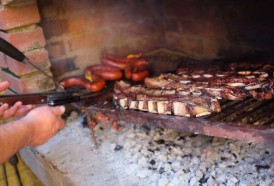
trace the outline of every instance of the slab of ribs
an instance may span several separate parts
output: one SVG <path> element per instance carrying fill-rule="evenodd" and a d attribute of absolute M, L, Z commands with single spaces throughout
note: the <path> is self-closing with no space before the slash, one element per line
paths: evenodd
<path fill-rule="evenodd" d="M 252 97 L 258 100 L 272 99 L 274 92 L 274 69 L 273 65 L 267 64 L 259 64 L 259 63 L 251 65 L 247 63 L 230 63 L 227 70 L 223 70 L 217 67 L 212 67 L 200 69 L 197 67 L 180 67 L 173 73 L 168 73 L 162 74 L 152 77 L 148 77 L 145 79 L 143 84 L 133 85 L 124 81 L 118 81 L 115 83 L 114 90 L 115 93 L 113 99 L 115 105 L 123 109 L 133 109 L 152 113 L 165 114 L 169 114 L 187 117 L 199 117 L 211 114 L 215 112 L 221 112 L 221 106 L 219 100 L 223 99 L 230 100 L 243 100 L 249 97 Z"/>

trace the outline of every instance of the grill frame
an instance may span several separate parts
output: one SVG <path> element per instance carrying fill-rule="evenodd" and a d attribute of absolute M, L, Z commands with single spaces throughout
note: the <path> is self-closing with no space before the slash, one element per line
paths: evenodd
<path fill-rule="evenodd" d="M 243 123 L 240 121 L 224 121 L 215 118 L 228 114 L 224 108 L 224 112 L 217 113 L 213 115 L 199 118 L 189 118 L 171 115 L 156 114 L 145 112 L 133 110 L 125 110 L 115 107 L 112 101 L 112 92 L 110 88 L 106 93 L 95 99 L 97 100 L 92 99 L 86 100 L 84 103 L 88 114 L 95 119 L 103 116 L 109 120 L 112 121 L 122 122 L 128 124 L 151 125 L 158 127 L 172 129 L 183 132 L 190 132 L 196 134 L 200 134 L 204 135 L 245 141 L 250 142 L 259 143 L 274 144 L 274 122 L 271 123 L 271 125 L 254 125 L 251 123 Z M 252 108 L 253 104 L 259 102 L 259 101 L 253 99 L 249 99 L 245 101 L 226 101 L 227 103 L 232 104 L 232 107 L 229 109 L 239 111 L 237 107 L 243 108 L 240 106 L 250 103 L 247 106 Z M 262 102 L 262 104 L 267 103 L 268 106 L 274 107 L 274 100 L 269 100 Z M 235 114 L 235 112 L 231 112 L 231 114 Z M 253 114 L 251 112 L 247 114 Z M 245 109 L 241 109 L 242 111 Z"/>

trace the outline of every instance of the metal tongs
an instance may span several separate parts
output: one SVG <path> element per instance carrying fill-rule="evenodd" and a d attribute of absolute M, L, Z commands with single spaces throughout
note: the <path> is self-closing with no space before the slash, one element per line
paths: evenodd
<path fill-rule="evenodd" d="M 102 94 L 103 91 L 97 93 L 93 93 L 89 92 L 88 93 L 78 92 L 67 92 L 63 91 L 65 92 L 61 92 L 39 93 L 27 94 L 5 95 L 0 95 L 0 106 L 5 103 L 7 103 L 11 105 L 15 104 L 18 101 L 22 101 L 23 105 L 30 104 L 46 104 L 50 106 L 54 106 L 67 104 L 81 101 L 84 99 L 95 97 Z M 20 51 L 14 46 L 8 42 L 1 38 L 0 39 L 0 51 L 14 59 L 18 61 L 24 63 L 28 63 L 49 78 L 51 78 L 54 82 L 57 88 L 59 85 L 54 79 L 52 76 L 50 76 L 34 64 Z"/>
<path fill-rule="evenodd" d="M 78 93 L 72 92 L 74 93 L 64 92 L 54 92 L 52 93 L 41 93 L 27 94 L 7 95 L 1 95 L 0 98 L 0 106 L 5 103 L 7 103 L 10 105 L 14 105 L 16 102 L 21 101 L 23 105 L 32 104 L 38 105 L 41 104 L 46 104 L 50 106 L 55 106 L 78 102 L 82 101 L 86 99 L 96 97 L 102 94 L 104 92 L 92 93 Z"/>

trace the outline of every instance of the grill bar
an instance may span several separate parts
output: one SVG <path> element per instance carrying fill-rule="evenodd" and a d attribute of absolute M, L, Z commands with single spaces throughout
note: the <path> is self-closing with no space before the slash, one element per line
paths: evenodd
<path fill-rule="evenodd" d="M 246 123 L 254 123 L 254 124 L 258 122 L 259 126 L 260 125 L 264 125 L 264 123 L 263 122 L 259 122 L 260 121 L 267 118 L 268 115 L 272 115 L 274 113 L 272 112 L 271 114 L 271 112 L 274 108 L 274 106 L 273 101 L 269 101 L 262 105 L 264 106 L 263 108 L 259 108 L 256 112 L 251 113 L 243 119 L 247 120 Z"/>
<path fill-rule="evenodd" d="M 236 112 L 240 111 L 244 108 L 248 106 L 252 103 L 253 100 L 252 99 L 248 99 L 246 100 L 239 102 L 241 101 L 234 101 L 233 100 L 232 105 L 231 105 L 223 109 L 222 109 L 221 113 L 215 115 L 211 118 L 209 119 L 213 121 L 224 120 L 224 119 L 229 117 Z"/>
<path fill-rule="evenodd" d="M 274 117 L 272 115 L 272 118 L 264 123 L 263 125 L 274 125 Z"/>

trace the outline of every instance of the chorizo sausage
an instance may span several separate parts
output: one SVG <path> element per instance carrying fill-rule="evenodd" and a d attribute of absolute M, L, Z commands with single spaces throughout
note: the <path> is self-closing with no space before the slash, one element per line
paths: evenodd
<path fill-rule="evenodd" d="M 127 66 L 124 71 L 125 76 L 127 79 L 131 79 L 132 78 L 132 74 L 135 73 L 135 77 L 133 78 L 136 78 L 136 72 L 138 77 L 138 72 L 144 71 L 148 71 L 149 65 L 147 61 L 142 59 L 139 59 L 137 60 L 133 63 Z"/>
<path fill-rule="evenodd" d="M 143 80 L 149 75 L 149 71 L 147 70 L 143 70 L 145 71 L 141 71 L 134 73 L 132 73 L 132 80 L 138 82 Z"/>
<path fill-rule="evenodd" d="M 132 67 L 134 73 L 135 72 L 136 72 L 148 70 L 149 66 L 149 64 L 146 60 L 142 59 L 139 59 L 137 60 L 132 64 L 133 68 Z"/>
<path fill-rule="evenodd" d="M 97 92 L 103 89 L 105 85 L 105 80 L 101 79 L 96 80 L 98 81 L 92 82 L 91 82 L 85 79 L 78 77 L 70 77 L 65 79 L 64 79 L 60 81 L 59 85 L 64 89 L 75 86 L 79 86 L 83 87 L 87 90 L 94 92 Z"/>
<path fill-rule="evenodd" d="M 101 90 L 105 87 L 106 81 L 103 79 L 101 79 L 95 82 L 91 83 L 90 84 L 88 88 L 88 90 L 90 90 L 92 92 L 97 92 Z"/>
<path fill-rule="evenodd" d="M 59 85 L 64 89 L 74 86 L 79 86 L 83 87 L 87 89 L 88 85 L 89 87 L 90 82 L 81 78 L 77 77 L 71 77 L 64 79 L 59 82 Z"/>
<path fill-rule="evenodd" d="M 84 70 L 85 76 L 90 75 L 91 77 L 91 74 L 95 74 L 101 77 L 106 80 L 117 80 L 122 78 L 122 73 L 118 68 L 110 66 L 104 65 L 93 65 L 89 66 Z"/>
<path fill-rule="evenodd" d="M 84 74 L 86 80 L 90 81 L 91 82 L 95 82 L 101 79 L 103 78 L 101 77 L 99 77 L 99 76 L 95 74 L 90 72 L 91 71 L 86 71 Z"/>
<path fill-rule="evenodd" d="M 131 79 L 132 75 L 132 67 L 131 66 L 127 66 L 124 71 L 124 74 L 127 79 Z"/>
<path fill-rule="evenodd" d="M 107 58 L 113 61 L 118 62 L 122 62 L 127 63 L 133 60 L 138 59 L 144 54 L 142 53 L 138 53 L 136 54 L 130 54 L 126 57 L 117 57 L 109 54 L 105 54 L 103 57 L 103 58 Z"/>
<path fill-rule="evenodd" d="M 121 70 L 123 70 L 127 67 L 128 63 L 129 62 L 119 61 L 115 61 L 109 58 L 105 58 L 105 56 L 102 60 L 102 64 L 118 68 Z"/>

